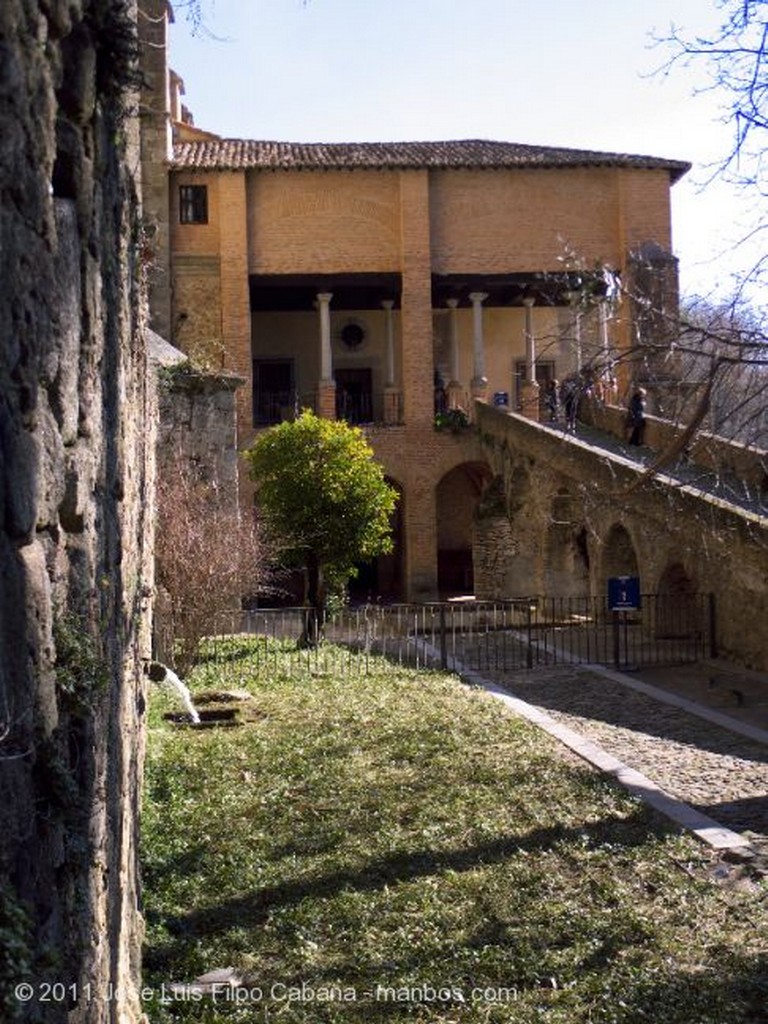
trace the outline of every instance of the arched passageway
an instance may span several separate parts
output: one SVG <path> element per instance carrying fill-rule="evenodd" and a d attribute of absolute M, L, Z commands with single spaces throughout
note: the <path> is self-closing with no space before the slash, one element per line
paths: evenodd
<path fill-rule="evenodd" d="M 602 588 L 601 593 L 607 593 L 607 580 L 612 577 L 623 576 L 630 576 L 641 577 L 636 551 L 631 536 L 624 526 L 617 523 L 612 526 L 608 534 L 603 548 L 601 564 L 601 578 Z M 643 584 L 641 578 L 641 590 Z"/>
<path fill-rule="evenodd" d="M 491 479 L 490 468 L 483 462 L 467 462 L 456 467 L 444 475 L 436 487 L 437 545 L 438 589 L 441 596 L 448 596 L 474 593 L 473 543 L 475 511 L 484 489 Z"/>
<path fill-rule="evenodd" d="M 679 562 L 671 562 L 666 567 L 659 581 L 656 609 L 655 630 L 657 638 L 672 638 L 689 637 L 696 634 L 701 626 L 701 609 L 694 580 L 689 576 L 683 564 Z"/>

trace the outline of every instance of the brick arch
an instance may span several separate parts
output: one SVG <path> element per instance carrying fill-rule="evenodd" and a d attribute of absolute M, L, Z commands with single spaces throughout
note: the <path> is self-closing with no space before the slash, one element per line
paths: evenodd
<path fill-rule="evenodd" d="M 492 481 L 492 473 L 487 463 L 480 461 L 466 461 L 460 463 L 441 476 L 435 487 L 438 587 L 439 592 L 444 595 L 474 592 L 474 563 L 475 515 L 484 491 Z"/>

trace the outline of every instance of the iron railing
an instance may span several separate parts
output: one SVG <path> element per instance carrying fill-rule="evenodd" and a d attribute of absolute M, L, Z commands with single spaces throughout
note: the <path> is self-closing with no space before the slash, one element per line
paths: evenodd
<path fill-rule="evenodd" d="M 715 656 L 714 599 L 708 594 L 666 596 L 645 594 L 637 611 L 612 612 L 605 598 L 583 597 L 554 598 L 540 597 L 499 601 L 465 601 L 391 605 L 367 605 L 339 610 L 320 623 L 311 610 L 304 608 L 261 609 L 225 615 L 216 622 L 216 635 L 208 642 L 211 656 L 224 649 L 230 634 L 246 634 L 264 639 L 263 648 L 255 647 L 267 658 L 297 657 L 319 670 L 366 672 L 371 655 L 380 655 L 399 664 L 457 670 L 515 671 L 556 664 L 599 664 L 627 670 L 652 665 L 681 664 Z"/>
<path fill-rule="evenodd" d="M 336 400 L 336 418 L 354 425 L 369 425 L 382 426 L 403 424 L 403 403 L 401 394 L 385 397 L 383 393 L 372 393 L 366 392 L 354 394 L 337 391 Z M 318 408 L 318 397 L 316 392 L 301 392 L 291 389 L 272 391 L 260 389 L 253 396 L 253 422 L 256 427 L 270 426 L 295 419 L 305 408 L 316 412 Z M 385 401 L 391 405 L 385 414 Z"/>

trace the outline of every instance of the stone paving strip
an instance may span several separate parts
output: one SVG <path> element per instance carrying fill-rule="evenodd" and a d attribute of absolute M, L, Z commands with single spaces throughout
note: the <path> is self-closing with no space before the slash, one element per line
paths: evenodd
<path fill-rule="evenodd" d="M 674 706 L 670 706 L 583 666 L 557 666 L 530 672 L 482 672 L 482 676 L 588 740 L 629 767 L 643 774 L 665 792 L 735 831 L 751 833 L 758 839 L 768 835 L 768 747 Z"/>

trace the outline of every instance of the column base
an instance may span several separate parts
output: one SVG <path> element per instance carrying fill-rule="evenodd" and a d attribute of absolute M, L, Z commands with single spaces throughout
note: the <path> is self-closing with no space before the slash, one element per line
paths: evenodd
<path fill-rule="evenodd" d="M 336 419 L 336 386 L 335 381 L 322 380 L 318 383 L 317 394 L 317 404 L 316 413 L 319 417 L 334 420 Z"/>
<path fill-rule="evenodd" d="M 455 380 L 451 380 L 447 386 L 446 393 L 448 409 L 452 410 L 457 409 L 465 409 L 466 399 L 465 388 L 461 383 Z"/>
<path fill-rule="evenodd" d="M 538 422 L 540 421 L 540 405 L 539 400 L 540 390 L 539 383 L 524 381 L 521 386 L 521 414 L 525 417 Z"/>
<path fill-rule="evenodd" d="M 384 423 L 390 425 L 402 423 L 402 395 L 400 389 L 395 386 L 386 386 L 384 389 Z"/>
<path fill-rule="evenodd" d="M 488 399 L 488 380 L 484 377 L 477 377 L 472 379 L 470 386 L 470 391 L 472 399 L 472 408 L 470 412 L 470 418 L 474 419 L 474 401 L 478 400 L 486 403 Z"/>

